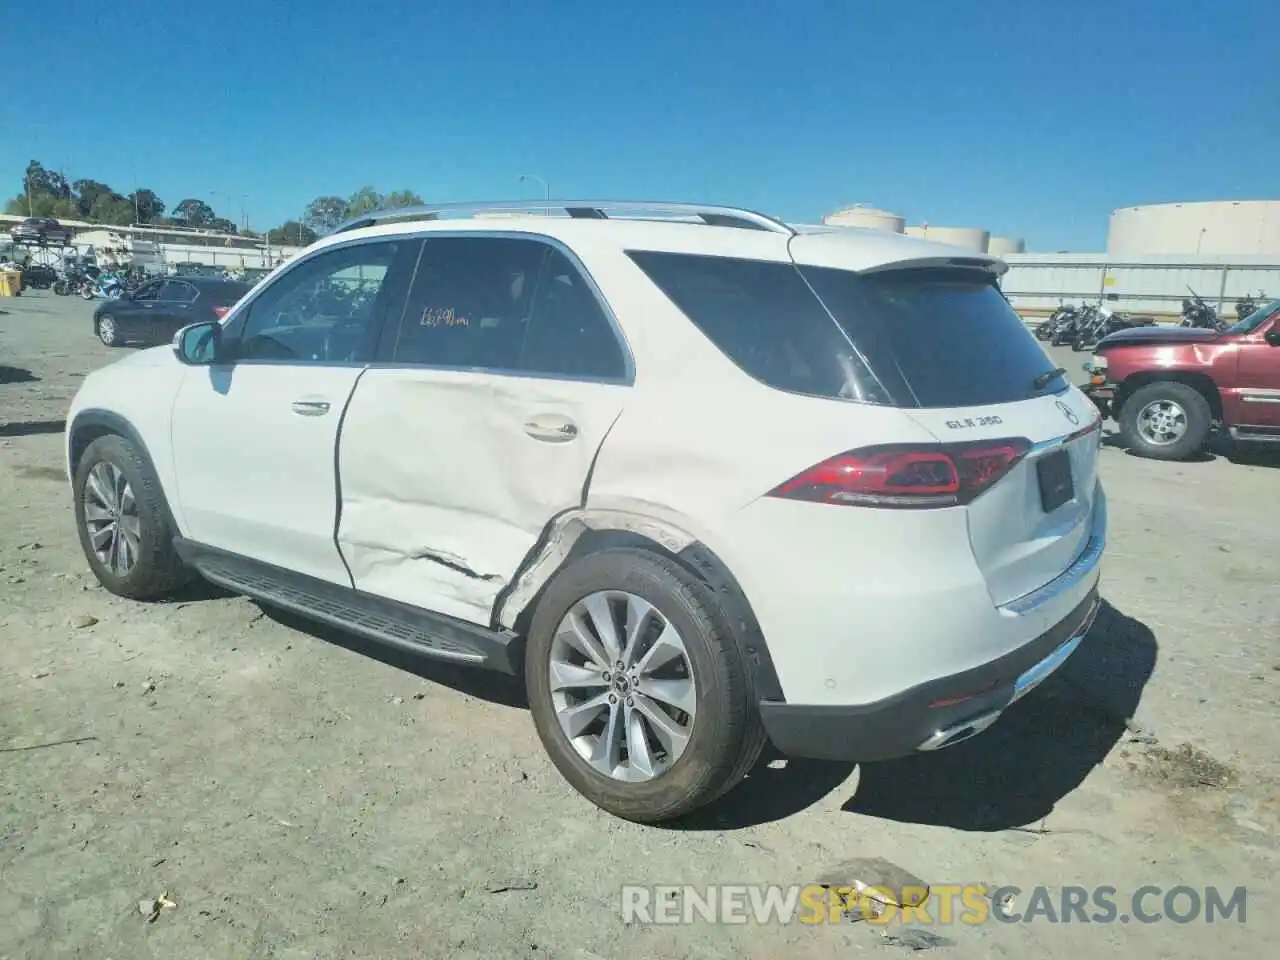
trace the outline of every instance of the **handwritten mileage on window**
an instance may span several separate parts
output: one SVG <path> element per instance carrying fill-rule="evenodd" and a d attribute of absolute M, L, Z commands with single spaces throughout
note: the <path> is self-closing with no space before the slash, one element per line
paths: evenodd
<path fill-rule="evenodd" d="M 463 316 L 458 316 L 453 308 L 426 307 L 423 311 L 420 322 L 420 326 L 427 327 L 470 327 L 470 318 Z"/>

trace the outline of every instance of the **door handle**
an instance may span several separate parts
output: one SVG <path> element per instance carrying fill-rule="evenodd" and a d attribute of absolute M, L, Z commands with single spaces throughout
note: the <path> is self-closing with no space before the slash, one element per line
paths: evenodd
<path fill-rule="evenodd" d="M 573 422 L 563 417 L 547 416 L 533 418 L 525 423 L 524 430 L 528 436 L 541 441 L 555 443 L 562 443 L 572 441 L 578 434 L 578 428 Z"/>
<path fill-rule="evenodd" d="M 318 416 L 326 414 L 330 410 L 330 405 L 327 401 L 317 400 L 297 400 L 292 403 L 292 409 L 294 413 L 306 416 Z"/>

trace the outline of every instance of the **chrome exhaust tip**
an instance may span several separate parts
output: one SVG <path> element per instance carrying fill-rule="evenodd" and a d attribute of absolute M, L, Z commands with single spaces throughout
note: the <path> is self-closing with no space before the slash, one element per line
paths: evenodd
<path fill-rule="evenodd" d="M 917 747 L 917 751 L 934 751 L 948 747 L 980 734 L 996 722 L 1004 711 L 1000 709 L 978 716 L 935 732 Z"/>

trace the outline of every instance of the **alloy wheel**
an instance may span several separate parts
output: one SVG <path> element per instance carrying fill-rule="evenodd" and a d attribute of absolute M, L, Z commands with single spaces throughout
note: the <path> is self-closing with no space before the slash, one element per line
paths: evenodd
<path fill-rule="evenodd" d="M 553 638 L 549 665 L 551 698 L 561 729 L 578 754 L 596 771 L 617 780 L 632 782 L 650 780 L 666 772 L 682 755 L 694 730 L 697 690 L 688 650 L 678 630 L 655 606 L 637 595 L 621 591 L 600 591 L 582 598 L 565 614 Z"/>
<path fill-rule="evenodd" d="M 101 461 L 93 466 L 88 475 L 83 493 L 84 525 L 92 549 L 99 562 L 116 576 L 127 576 L 136 564 L 140 553 L 141 525 L 137 504 L 131 486 L 119 468 L 112 463 Z"/>
<path fill-rule="evenodd" d="M 114 319 L 111 315 L 107 314 L 100 317 L 98 324 L 99 337 L 105 345 L 110 346 L 115 344 L 117 334 Z"/>
<path fill-rule="evenodd" d="M 1137 428 L 1144 439 L 1155 446 L 1166 446 L 1178 442 L 1187 431 L 1189 425 L 1186 411 L 1175 401 L 1165 399 L 1150 402 L 1139 411 L 1136 421 Z"/>

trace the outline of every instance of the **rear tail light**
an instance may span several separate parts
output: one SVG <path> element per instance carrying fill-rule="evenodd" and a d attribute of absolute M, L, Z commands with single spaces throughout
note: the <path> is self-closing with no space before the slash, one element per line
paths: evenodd
<path fill-rule="evenodd" d="M 968 504 L 1004 477 L 1024 457 L 1033 445 L 1023 437 L 955 444 L 889 445 L 864 448 L 840 454 L 812 467 L 770 491 L 768 497 L 834 504 L 894 508 L 936 508 Z"/>
<path fill-rule="evenodd" d="M 230 311 L 230 306 L 216 305 L 212 307 L 214 313 L 218 320 L 222 320 Z"/>

